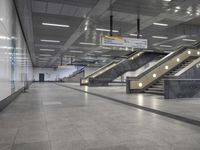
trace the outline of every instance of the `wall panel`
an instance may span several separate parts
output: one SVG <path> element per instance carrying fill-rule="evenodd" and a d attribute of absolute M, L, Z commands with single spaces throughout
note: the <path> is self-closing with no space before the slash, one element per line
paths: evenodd
<path fill-rule="evenodd" d="M 33 80 L 33 76 L 32 65 L 30 58 L 25 40 L 23 36 L 21 27 L 20 26 L 18 17 L 17 17 L 15 8 L 12 0 L 0 0 L 0 101 L 11 95 L 13 93 L 24 87 L 27 83 Z"/>

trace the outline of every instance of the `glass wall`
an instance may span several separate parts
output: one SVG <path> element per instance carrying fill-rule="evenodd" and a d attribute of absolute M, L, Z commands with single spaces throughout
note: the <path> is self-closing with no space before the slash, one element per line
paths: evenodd
<path fill-rule="evenodd" d="M 22 32 L 16 12 L 12 0 L 0 0 L 0 101 L 11 95 L 13 93 L 27 85 L 27 84 L 33 80 L 33 73 L 32 64 L 25 40 L 23 36 Z"/>

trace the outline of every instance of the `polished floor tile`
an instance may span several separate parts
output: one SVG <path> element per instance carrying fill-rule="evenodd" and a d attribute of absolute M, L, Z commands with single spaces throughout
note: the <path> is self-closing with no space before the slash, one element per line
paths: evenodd
<path fill-rule="evenodd" d="M 162 116 L 114 102 L 88 94 L 62 87 L 52 83 L 33 83 L 28 93 L 22 94 L 2 112 L 0 112 L 0 150 L 187 150 L 197 150 L 200 146 L 200 128 L 195 126 Z"/>

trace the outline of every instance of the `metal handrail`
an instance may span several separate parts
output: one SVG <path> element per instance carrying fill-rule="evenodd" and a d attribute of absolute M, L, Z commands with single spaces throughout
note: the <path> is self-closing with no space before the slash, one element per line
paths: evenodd
<path fill-rule="evenodd" d="M 114 63 L 119 63 L 125 60 L 125 59 L 121 59 L 123 60 L 114 60 L 108 64 L 103 66 L 100 68 L 96 70 L 96 71 L 89 75 L 83 78 L 84 79 L 86 79 L 101 71 L 105 69 L 103 68 L 106 68 Z M 132 57 L 141 51 L 136 51 L 132 54 L 130 54 L 129 57 L 128 55 L 126 59 L 132 58 L 130 57 Z"/>

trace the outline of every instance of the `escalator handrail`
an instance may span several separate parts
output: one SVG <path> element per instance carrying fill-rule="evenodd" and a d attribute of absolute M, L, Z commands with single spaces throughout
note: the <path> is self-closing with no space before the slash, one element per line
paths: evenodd
<path fill-rule="evenodd" d="M 120 60 L 114 60 L 106 65 L 105 65 L 98 69 L 96 71 L 85 77 L 82 79 L 86 79 L 92 76 L 105 68 L 113 64 L 114 63 L 121 63 L 119 62 L 126 60 L 124 59 Z M 135 51 L 135 52 L 129 55 L 129 57 L 128 55 L 126 59 L 128 59 L 132 57 L 141 51 Z"/>
<path fill-rule="evenodd" d="M 186 50 L 187 49 L 194 49 L 199 47 L 200 46 L 200 42 L 198 42 L 198 43 L 192 46 L 184 46 L 179 49 L 178 50 L 174 52 L 169 54 L 163 58 L 154 65 L 140 74 L 136 77 L 127 77 L 127 80 L 135 79 L 139 79 L 150 72 L 155 69 L 162 64 L 166 62 L 170 59 L 182 52 Z"/>

